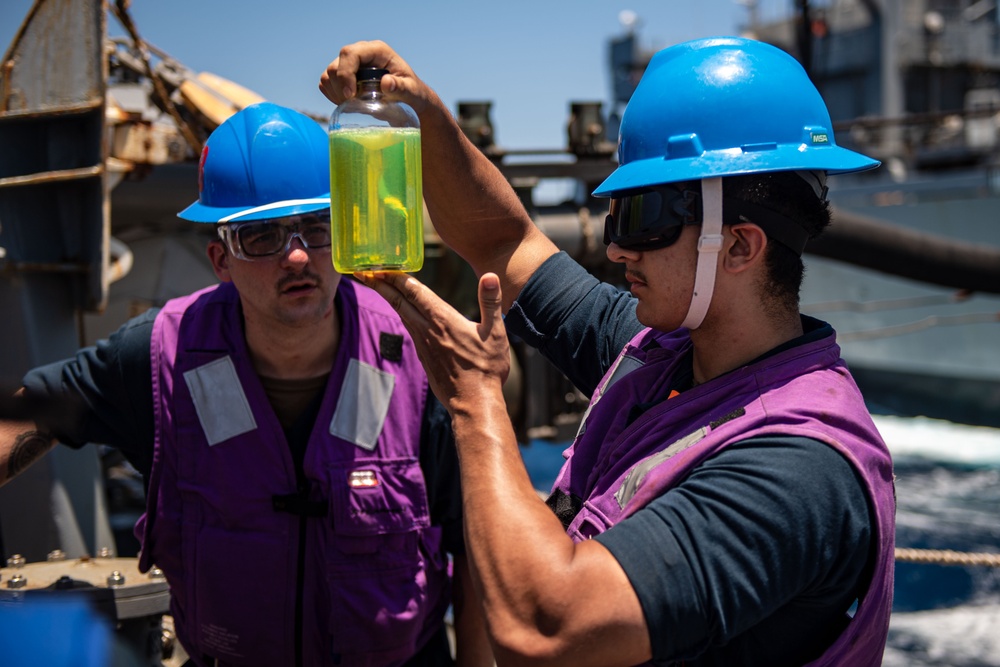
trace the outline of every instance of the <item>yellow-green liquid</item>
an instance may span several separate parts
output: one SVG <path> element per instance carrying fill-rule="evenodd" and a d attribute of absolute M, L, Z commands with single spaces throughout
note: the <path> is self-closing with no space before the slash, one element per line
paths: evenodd
<path fill-rule="evenodd" d="M 423 264 L 423 236 L 421 154 L 420 131 L 416 128 L 350 128 L 329 132 L 330 152 L 332 255 L 335 269 L 341 273 L 370 270 L 419 271 Z"/>

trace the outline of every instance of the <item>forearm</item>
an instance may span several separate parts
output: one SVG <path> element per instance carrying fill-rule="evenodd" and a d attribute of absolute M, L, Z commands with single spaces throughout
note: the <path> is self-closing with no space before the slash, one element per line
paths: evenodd
<path fill-rule="evenodd" d="M 516 194 L 496 165 L 468 140 L 454 119 L 434 94 L 421 116 L 425 201 L 435 227 L 443 242 L 466 260 L 478 275 L 493 271 L 500 277 L 505 311 L 534 271 L 544 260 L 557 251 L 556 246 L 538 230 Z"/>
<path fill-rule="evenodd" d="M 608 551 L 595 542 L 573 544 L 561 524 L 536 493 L 524 467 L 501 397 L 484 393 L 469 402 L 469 411 L 458 405 L 452 413 L 461 464 L 467 547 L 475 580 L 480 589 L 498 664 L 631 665 L 650 658 L 649 641 L 639 605 L 629 582 Z"/>
<path fill-rule="evenodd" d="M 362 278 L 395 308 L 411 333 L 432 388 L 451 416 L 460 465 L 466 545 L 475 584 L 482 599 L 498 665 L 521 664 L 627 667 L 651 658 L 649 637 L 639 601 L 623 569 L 608 550 L 592 539 L 576 545 L 564 532 L 561 523 L 538 496 L 525 470 L 501 390 L 509 367 L 509 350 L 500 312 L 500 288 L 495 274 L 481 276 L 478 291 L 480 322 L 470 322 L 415 279 L 397 272 Z"/>
<path fill-rule="evenodd" d="M 492 667 L 494 663 L 492 651 L 488 638 L 481 601 L 473 584 L 467 557 L 463 554 L 455 556 L 453 567 L 453 602 L 454 614 L 456 667 Z"/>
<path fill-rule="evenodd" d="M 28 420 L 11 420 L 5 419 L 0 421 L 0 485 L 2 485 L 22 472 L 54 447 L 55 442 L 52 436 L 43 431 L 35 422 Z"/>
<path fill-rule="evenodd" d="M 453 419 L 461 469 L 467 550 L 486 613 L 491 635 L 503 650 L 522 626 L 531 626 L 537 614 L 533 578 L 545 575 L 534 567 L 535 549 L 549 549 L 549 539 L 568 540 L 555 517 L 540 500 L 534 490 L 518 454 L 515 438 L 506 415 L 495 407 L 496 401 L 490 401 L 493 405 L 481 404 L 478 413 L 455 411 Z M 535 525 L 549 529 L 541 532 L 550 536 L 536 535 Z"/>

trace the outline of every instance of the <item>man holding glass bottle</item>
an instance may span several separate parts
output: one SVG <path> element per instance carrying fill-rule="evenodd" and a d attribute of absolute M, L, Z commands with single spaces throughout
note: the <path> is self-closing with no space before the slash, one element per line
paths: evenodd
<path fill-rule="evenodd" d="M 469 556 L 499 663 L 551 665 L 880 665 L 892 601 L 894 500 L 891 458 L 845 365 L 831 326 L 798 313 L 804 243 L 830 223 L 825 176 L 876 167 L 878 162 L 835 145 L 826 106 L 798 62 L 774 47 L 742 38 L 718 37 L 671 46 L 653 57 L 622 118 L 618 168 L 594 193 L 611 199 L 604 233 L 609 260 L 622 264 L 629 291 L 601 283 L 542 235 L 498 169 L 468 139 L 435 92 L 382 41 L 347 45 L 321 75 L 320 89 L 334 103 L 351 94 L 358 66 L 386 67 L 383 91 L 417 110 L 423 135 L 424 192 L 431 217 L 442 240 L 470 263 L 479 276 L 480 319 L 471 323 L 413 278 L 398 273 L 363 276 L 400 314 L 412 335 L 434 390 L 452 416 L 460 458 Z M 502 385 L 509 370 L 508 330 L 535 346 L 592 400 L 547 504 L 539 500 L 526 473 L 504 405 Z"/>

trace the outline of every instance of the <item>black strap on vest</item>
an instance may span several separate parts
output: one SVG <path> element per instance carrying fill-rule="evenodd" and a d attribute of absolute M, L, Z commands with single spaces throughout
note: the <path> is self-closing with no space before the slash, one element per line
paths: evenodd
<path fill-rule="evenodd" d="M 714 429 L 734 419 L 744 416 L 746 411 L 744 407 L 739 407 L 726 415 L 710 423 L 709 426 Z"/>
<path fill-rule="evenodd" d="M 583 506 L 583 499 L 575 495 L 567 494 L 560 489 L 555 489 L 545 502 L 562 523 L 564 529 L 567 529 Z"/>
<path fill-rule="evenodd" d="M 380 356 L 387 361 L 401 362 L 403 354 L 403 344 L 404 340 L 402 335 L 381 332 L 379 342 L 380 352 Z"/>
<path fill-rule="evenodd" d="M 298 494 L 288 494 L 284 495 L 276 495 L 272 496 L 272 503 L 275 511 L 286 512 L 298 516 L 318 518 L 327 516 L 328 510 L 328 505 L 326 501 L 320 501 L 310 500 L 305 496 Z"/>

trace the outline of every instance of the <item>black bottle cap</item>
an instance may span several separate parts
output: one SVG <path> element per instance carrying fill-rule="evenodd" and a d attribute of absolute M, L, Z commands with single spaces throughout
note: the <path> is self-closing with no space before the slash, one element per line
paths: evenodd
<path fill-rule="evenodd" d="M 372 80 L 379 81 L 385 75 L 389 73 L 388 70 L 371 66 L 364 66 L 359 68 L 356 77 L 357 81 L 363 81 Z"/>

